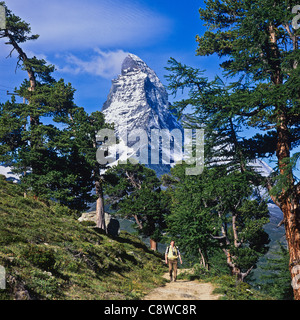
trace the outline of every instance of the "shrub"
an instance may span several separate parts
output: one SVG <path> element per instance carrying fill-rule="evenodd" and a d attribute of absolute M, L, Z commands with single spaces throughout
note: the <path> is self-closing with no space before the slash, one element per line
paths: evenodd
<path fill-rule="evenodd" d="M 45 246 L 40 246 L 31 244 L 23 250 L 23 255 L 25 259 L 26 259 L 35 266 L 36 266 L 46 271 L 49 271 L 54 270 L 55 261 L 55 257 L 53 249 L 44 247 Z"/>

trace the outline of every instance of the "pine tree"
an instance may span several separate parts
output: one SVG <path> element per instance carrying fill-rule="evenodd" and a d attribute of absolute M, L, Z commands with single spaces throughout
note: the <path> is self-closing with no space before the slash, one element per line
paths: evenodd
<path fill-rule="evenodd" d="M 252 189 L 247 180 L 246 173 L 235 171 L 228 172 L 226 167 L 206 168 L 200 176 L 185 176 L 184 165 L 177 165 L 172 171 L 173 184 L 168 180 L 173 189 L 172 196 L 171 214 L 167 218 L 167 229 L 176 239 L 187 255 L 199 257 L 202 266 L 208 267 L 212 256 L 217 248 L 221 249 L 226 257 L 227 265 L 231 272 L 238 280 L 243 281 L 256 266 L 258 259 L 268 251 L 269 238 L 263 227 L 268 221 L 268 210 L 265 202 L 259 197 L 254 197 Z"/>
<path fill-rule="evenodd" d="M 205 186 L 207 182 L 204 178 L 206 171 L 200 176 L 185 176 L 186 165 L 176 165 L 171 171 L 171 175 L 164 175 L 162 178 L 164 185 L 168 187 L 167 192 L 169 196 L 169 209 L 170 213 L 166 218 L 167 229 L 166 230 L 167 236 L 177 240 L 176 242 L 182 250 L 187 260 L 193 262 L 198 261 L 204 268 L 209 269 L 211 253 L 218 247 L 217 241 L 213 239 L 216 218 L 206 204 L 204 193 Z"/>
<path fill-rule="evenodd" d="M 0 110 L 1 114 L 0 148 L 3 152 L 0 160 L 10 161 L 16 172 L 22 175 L 21 184 L 25 192 L 33 192 L 34 196 L 44 199 L 53 199 L 80 211 L 87 208 L 87 204 L 93 201 L 92 191 L 95 187 L 99 213 L 98 226 L 105 230 L 102 178 L 100 174 L 101 167 L 96 160 L 97 143 L 96 134 L 99 130 L 105 127 L 103 115 L 99 112 L 88 115 L 85 111 L 74 104 L 74 94 L 75 90 L 70 83 L 66 84 L 63 79 L 56 81 L 53 77 L 54 66 L 48 65 L 46 61 L 35 57 L 29 58 L 25 51 L 21 47 L 23 43 L 38 39 L 38 35 L 32 35 L 30 25 L 15 15 L 1 2 L 6 9 L 6 29 L 0 31 L 0 37 L 9 40 L 6 44 L 12 46 L 11 54 L 16 50 L 18 54 L 17 66 L 27 72 L 28 77 L 16 91 L 17 95 L 24 98 L 29 103 L 17 104 L 13 96 L 12 101 L 2 105 Z M 44 119 L 48 120 L 46 125 Z"/>
<path fill-rule="evenodd" d="M 129 163 L 127 164 L 120 164 L 109 169 L 106 174 L 107 179 L 109 183 L 104 192 L 109 195 L 113 208 L 117 209 L 119 214 L 130 218 L 134 218 L 136 223 L 138 232 L 142 235 L 150 238 L 151 249 L 156 250 L 158 241 L 160 240 L 162 231 L 165 226 L 165 215 L 168 211 L 164 196 L 160 188 L 161 183 L 154 171 L 140 164 L 136 164 L 134 165 Z"/>
<path fill-rule="evenodd" d="M 293 300 L 293 292 L 292 287 L 290 284 L 290 276 L 288 268 L 289 260 L 289 253 L 287 249 L 281 243 L 277 252 L 274 252 L 275 256 L 276 257 L 268 258 L 267 263 L 263 268 L 267 272 L 261 276 L 262 283 L 261 288 L 270 295 L 280 300 Z"/>
<path fill-rule="evenodd" d="M 205 8 L 200 8 L 200 16 L 208 30 L 201 36 L 197 36 L 198 47 L 197 54 L 201 56 L 206 55 L 216 54 L 220 57 L 223 74 L 231 83 L 222 88 L 217 81 L 202 83 L 195 79 L 190 69 L 185 81 L 177 82 L 177 88 L 174 83 L 172 87 L 177 89 L 188 85 L 192 87 L 192 101 L 196 107 L 195 114 L 201 119 L 206 119 L 206 123 L 214 124 L 229 119 L 236 128 L 248 127 L 263 130 L 264 134 L 253 135 L 250 139 L 240 139 L 240 147 L 236 152 L 245 158 L 250 157 L 270 155 L 276 155 L 278 163 L 278 173 L 274 179 L 266 179 L 265 183 L 270 192 L 271 197 L 284 213 L 284 220 L 290 257 L 290 262 L 289 266 L 292 278 L 296 277 L 293 271 L 300 260 L 300 186 L 293 174 L 293 170 L 299 158 L 300 153 L 291 154 L 292 149 L 299 146 L 299 129 L 300 123 L 299 110 L 299 30 L 292 28 L 291 22 L 293 17 L 292 8 L 297 5 L 297 1 L 276 1 L 272 0 L 246 1 L 219 1 L 207 0 Z M 294 290 L 295 299 L 300 299 L 300 288 Z M 179 104 L 180 109 L 185 107 L 187 101 Z M 177 78 L 183 73 L 177 68 Z"/>
<path fill-rule="evenodd" d="M 107 167 L 98 163 L 96 157 L 97 149 L 99 146 L 97 139 L 97 133 L 103 128 L 112 129 L 111 125 L 105 123 L 104 116 L 101 112 L 94 112 L 89 115 L 85 112 L 83 108 L 78 108 L 70 117 L 68 132 L 69 136 L 67 140 L 72 141 L 73 147 L 76 152 L 77 156 L 82 158 L 82 167 L 86 172 L 86 176 L 83 181 L 88 181 L 92 183 L 92 187 L 95 191 L 95 192 L 97 223 L 96 222 L 97 227 L 106 231 L 104 205 L 104 185 L 106 181 L 104 172 Z M 73 162 L 77 165 L 78 161 Z"/>

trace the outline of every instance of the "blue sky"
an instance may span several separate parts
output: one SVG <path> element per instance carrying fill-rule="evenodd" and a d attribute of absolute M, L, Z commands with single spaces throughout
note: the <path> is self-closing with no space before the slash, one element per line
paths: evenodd
<path fill-rule="evenodd" d="M 55 78 L 64 78 L 66 82 L 70 82 L 76 90 L 75 99 L 76 104 L 85 108 L 87 112 L 101 110 L 111 87 L 111 80 L 120 73 L 121 63 L 128 53 L 135 54 L 145 61 L 157 74 L 163 83 L 167 84 L 163 76 L 167 74 L 166 68 L 168 59 L 172 57 L 185 64 L 206 70 L 206 76 L 213 78 L 216 74 L 220 74 L 218 57 L 196 57 L 197 44 L 195 38 L 197 34 L 201 35 L 205 30 L 199 17 L 198 9 L 204 6 L 203 0 L 84 0 L 53 0 L 49 1 L 33 0 L 5 0 L 7 6 L 17 15 L 31 24 L 32 32 L 40 34 L 40 38 L 36 41 L 29 42 L 23 45 L 24 50 L 31 56 L 35 55 L 46 60 L 56 66 Z M 11 91 L 26 78 L 26 73 L 19 69 L 15 72 L 17 59 L 15 54 L 12 58 L 6 58 L 10 51 L 10 47 L 4 44 L 5 40 L 0 40 L 0 102 L 5 102 L 8 98 L 6 91 Z M 267 162 L 273 167 L 274 163 Z M 171 103 L 174 98 L 170 96 Z"/>
<path fill-rule="evenodd" d="M 218 62 L 215 57 L 203 58 L 195 56 L 196 46 L 195 35 L 203 33 L 204 29 L 197 10 L 203 5 L 203 1 L 195 0 L 94 0 L 53 0 L 49 1 L 33 0 L 6 0 L 7 6 L 16 14 L 31 24 L 32 32 L 40 35 L 39 39 L 23 45 L 27 53 L 45 59 L 56 66 L 57 70 L 55 74 L 56 78 L 64 78 L 66 82 L 71 82 L 77 91 L 75 97 L 76 104 L 82 106 L 89 112 L 100 110 L 108 95 L 112 80 L 120 71 L 121 62 L 128 53 L 134 53 L 144 60 L 157 74 L 163 83 L 166 84 L 164 77 L 168 60 L 171 56 L 186 64 L 203 69 L 209 69 L 208 75 L 213 76 L 218 67 Z M 0 45 L 0 102 L 7 100 L 5 94 L 7 89 L 13 90 L 14 87 L 19 85 L 27 75 L 19 69 L 15 75 L 16 56 L 10 59 L 5 59 L 9 52 L 9 47 L 2 41 Z"/>

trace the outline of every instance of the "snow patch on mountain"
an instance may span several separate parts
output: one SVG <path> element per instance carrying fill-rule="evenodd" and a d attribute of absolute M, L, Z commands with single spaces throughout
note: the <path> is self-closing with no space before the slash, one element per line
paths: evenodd
<path fill-rule="evenodd" d="M 259 159 L 256 159 L 252 161 L 247 164 L 251 167 L 262 176 L 264 177 L 268 177 L 274 171 L 268 164 L 263 161 Z"/>
<path fill-rule="evenodd" d="M 133 153 L 131 148 L 137 141 L 127 141 L 128 134 L 132 133 L 136 130 L 142 130 L 147 133 L 148 143 L 151 141 L 151 130 L 156 129 L 160 130 L 165 129 L 171 131 L 175 129 L 183 130 L 181 125 L 170 111 L 170 104 L 168 100 L 168 93 L 154 71 L 142 60 L 134 54 L 129 54 L 122 63 L 121 72 L 117 78 L 112 80 L 112 85 L 107 100 L 104 104 L 102 109 L 106 122 L 114 124 L 115 128 L 115 132 L 121 142 L 118 148 L 119 157 L 123 159 L 127 157 L 127 152 Z M 169 171 L 171 166 L 158 164 L 156 165 L 148 165 L 160 175 Z M 124 149 L 124 144 L 128 147 Z"/>
<path fill-rule="evenodd" d="M 129 54 L 125 59 L 122 65 L 121 73 L 116 79 L 112 80 L 112 85 L 106 102 L 104 103 L 102 111 L 107 122 L 115 124 L 116 133 L 122 136 L 135 129 L 141 129 L 145 130 L 150 134 L 150 129 L 166 129 L 171 130 L 176 128 L 181 129 L 182 128 L 170 111 L 169 108 L 168 94 L 165 88 L 153 70 L 147 66 L 145 62 L 135 55 Z"/>

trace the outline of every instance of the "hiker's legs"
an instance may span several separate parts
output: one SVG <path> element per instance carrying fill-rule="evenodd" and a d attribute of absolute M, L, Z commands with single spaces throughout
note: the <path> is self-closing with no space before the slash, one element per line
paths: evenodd
<path fill-rule="evenodd" d="M 177 277 L 177 260 L 175 260 L 173 265 L 174 275 L 174 281 L 176 281 Z"/>
<path fill-rule="evenodd" d="M 170 281 L 172 281 L 172 268 L 173 270 L 172 266 L 173 268 L 172 264 L 172 260 L 168 260 L 169 266 L 169 271 Z"/>
<path fill-rule="evenodd" d="M 169 262 L 169 270 L 170 280 L 171 282 L 174 278 L 174 281 L 176 281 L 177 275 L 177 260 L 171 260 L 167 261 Z"/>

